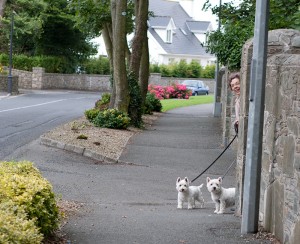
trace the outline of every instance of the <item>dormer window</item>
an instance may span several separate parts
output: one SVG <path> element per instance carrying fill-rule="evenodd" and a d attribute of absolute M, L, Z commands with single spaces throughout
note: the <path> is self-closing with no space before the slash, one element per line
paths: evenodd
<path fill-rule="evenodd" d="M 167 31 L 167 35 L 166 42 L 168 43 L 172 43 L 172 30 L 170 29 L 168 30 Z"/>

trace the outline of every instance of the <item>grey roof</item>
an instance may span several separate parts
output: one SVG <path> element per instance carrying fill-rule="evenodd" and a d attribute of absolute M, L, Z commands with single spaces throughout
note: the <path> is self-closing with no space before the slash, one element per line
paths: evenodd
<path fill-rule="evenodd" d="M 187 21 L 186 24 L 188 28 L 191 32 L 206 32 L 210 24 L 210 22 L 206 21 Z"/>
<path fill-rule="evenodd" d="M 153 28 L 166 28 L 169 23 L 171 19 L 171 17 L 167 16 L 155 16 L 155 18 L 151 18 L 149 21 L 150 26 Z"/>
<path fill-rule="evenodd" d="M 202 24 L 198 25 L 200 21 L 194 21 L 183 9 L 178 2 L 169 1 L 163 0 L 149 0 L 149 10 L 153 12 L 154 16 L 149 19 L 149 31 L 158 42 L 165 51 L 170 54 L 178 54 L 211 56 L 210 54 L 206 53 L 205 49 L 198 40 L 188 27 L 187 23 L 189 23 L 189 26 L 194 25 L 194 22 L 198 23 L 197 30 L 205 26 L 206 21 Z M 165 43 L 159 36 L 155 31 L 153 27 L 159 26 L 163 26 L 165 20 L 170 17 L 172 18 L 177 29 L 183 29 L 186 35 L 181 31 L 177 31 L 173 36 L 172 43 Z M 164 16 L 166 18 L 161 18 Z M 155 23 L 155 25 L 151 24 Z"/>

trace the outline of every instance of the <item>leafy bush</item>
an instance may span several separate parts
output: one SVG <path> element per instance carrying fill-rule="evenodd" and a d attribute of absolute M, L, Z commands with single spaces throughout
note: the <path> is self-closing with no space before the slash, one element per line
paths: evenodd
<path fill-rule="evenodd" d="M 64 57 L 44 56 L 33 56 L 33 57 L 20 54 L 22 55 L 13 55 L 13 68 L 22 70 L 31 71 L 33 67 L 43 67 L 45 68 L 45 72 L 50 73 L 74 73 L 74 70 L 72 66 L 68 63 Z M 0 63 L 5 66 L 9 66 L 9 56 L 6 54 L 0 54 Z"/>
<path fill-rule="evenodd" d="M 100 100 L 96 101 L 95 106 L 95 108 L 98 108 L 99 110 L 103 110 L 107 109 L 110 102 L 111 94 L 109 93 L 103 93 Z"/>
<path fill-rule="evenodd" d="M 31 244 L 37 244 L 41 243 L 43 239 L 43 235 L 39 231 L 38 227 L 35 224 L 34 219 L 27 219 L 27 215 L 25 210 L 23 206 L 16 205 L 13 201 L 10 200 L 5 202 L 0 203 L 0 243 L 8 243 Z"/>
<path fill-rule="evenodd" d="M 94 125 L 98 127 L 102 127 L 116 129 L 125 129 L 129 126 L 130 122 L 130 119 L 127 114 L 124 113 L 119 111 L 116 109 L 106 109 L 108 110 L 100 111 L 96 117 L 93 121 Z"/>
<path fill-rule="evenodd" d="M 213 79 L 215 75 L 214 72 L 215 68 L 215 65 L 208 65 L 204 67 L 201 66 L 198 61 L 195 60 L 191 61 L 188 65 L 186 61 L 183 60 L 178 63 L 174 62 L 167 65 L 163 64 L 159 65 L 160 64 L 151 64 L 150 67 L 150 72 L 153 73 L 161 73 L 161 76 L 166 77 L 171 77 L 190 78 L 209 78 Z"/>
<path fill-rule="evenodd" d="M 100 109 L 95 108 L 91 108 L 93 109 L 86 110 L 84 114 L 85 114 L 86 119 L 90 121 L 91 122 L 96 118 L 100 111 L 98 110 Z"/>
<path fill-rule="evenodd" d="M 59 211 L 55 200 L 55 196 L 52 190 L 52 186 L 47 180 L 43 178 L 38 169 L 34 167 L 32 163 L 27 161 L 17 163 L 13 162 L 0 162 L 0 203 L 11 201 L 17 206 L 23 207 L 29 220 L 33 220 L 39 228 L 41 233 L 47 235 L 57 229 L 59 221 Z"/>
<path fill-rule="evenodd" d="M 109 75 L 110 73 L 110 66 L 108 58 L 99 56 L 101 57 L 97 58 L 92 58 L 85 61 L 82 65 L 80 69 L 82 70 L 80 71 L 88 74 L 96 74 Z"/>
<path fill-rule="evenodd" d="M 146 98 L 144 106 L 144 113 L 147 114 L 152 114 L 154 112 L 161 112 L 162 110 L 162 105 L 159 99 L 152 93 L 148 92 L 146 96 Z"/>
<path fill-rule="evenodd" d="M 203 69 L 202 73 L 202 77 L 205 78 L 214 78 L 215 74 L 215 65 L 208 65 Z"/>

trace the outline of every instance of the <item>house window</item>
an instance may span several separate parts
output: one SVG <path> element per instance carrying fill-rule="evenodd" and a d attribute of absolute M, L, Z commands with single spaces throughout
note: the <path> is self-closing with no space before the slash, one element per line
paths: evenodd
<path fill-rule="evenodd" d="M 169 58 L 168 61 L 169 64 L 175 63 L 175 59 L 173 58 Z"/>
<path fill-rule="evenodd" d="M 168 43 L 172 43 L 172 30 L 167 30 L 167 37 L 166 42 Z"/>

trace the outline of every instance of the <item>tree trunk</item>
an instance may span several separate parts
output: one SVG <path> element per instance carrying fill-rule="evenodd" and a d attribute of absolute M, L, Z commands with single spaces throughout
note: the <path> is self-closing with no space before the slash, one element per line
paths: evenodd
<path fill-rule="evenodd" d="M 106 23 L 108 24 L 104 24 L 102 32 L 103 39 L 105 43 L 106 50 L 108 57 L 110 65 L 110 73 L 113 77 L 113 46 L 112 41 L 113 43 L 112 36 L 112 24 L 110 23 Z M 110 100 L 109 108 L 114 108 L 115 101 L 116 95 L 116 88 L 113 83 L 113 79 L 111 76 L 111 88 L 112 90 Z"/>
<path fill-rule="evenodd" d="M 125 61 L 126 39 L 126 22 L 127 0 L 111 0 L 112 27 L 113 59 L 113 85 L 115 88 L 116 95 L 113 107 L 123 112 L 128 112 L 129 98 L 128 86 L 127 79 L 126 65 Z"/>
<path fill-rule="evenodd" d="M 142 105 L 144 105 L 146 97 L 148 91 L 149 77 L 150 73 L 149 68 L 149 56 L 148 37 L 146 36 L 144 37 L 142 55 L 140 68 L 139 73 L 139 85 L 141 90 L 142 100 Z"/>
<path fill-rule="evenodd" d="M 147 24 L 148 16 L 149 0 L 135 0 L 136 24 L 136 29 L 132 44 L 132 51 L 130 65 L 130 71 L 132 71 L 136 76 L 138 79 L 139 72 L 142 53 L 143 47 L 142 49 L 144 36 L 147 36 Z"/>
<path fill-rule="evenodd" d="M 0 17 L 3 17 L 5 7 L 7 0 L 0 0 Z"/>

